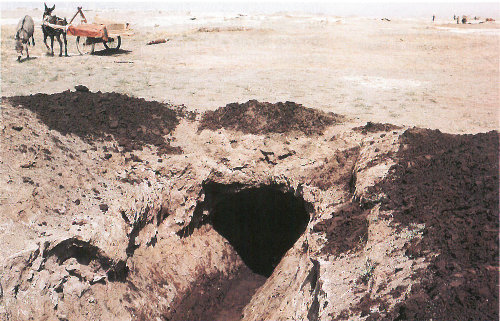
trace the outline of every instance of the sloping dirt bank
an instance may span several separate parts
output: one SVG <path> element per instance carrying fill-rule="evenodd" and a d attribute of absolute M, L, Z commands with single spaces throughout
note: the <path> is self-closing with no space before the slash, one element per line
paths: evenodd
<path fill-rule="evenodd" d="M 114 94 L 82 92 L 65 92 L 60 94 L 10 98 L 2 100 L 1 171 L 1 247 L 0 315 L 7 320 L 49 319 L 70 320 L 237 320 L 276 320 L 425 319 L 456 320 L 465 315 L 473 319 L 498 319 L 498 132 L 471 135 L 451 135 L 429 130 L 401 128 L 385 124 L 356 124 L 291 103 L 279 104 L 258 103 L 231 104 L 196 120 L 178 108 Z M 167 146 L 181 150 L 183 154 L 157 152 Z"/>
<path fill-rule="evenodd" d="M 499 181 L 498 154 L 499 133 L 491 132 L 483 134 L 458 136 L 443 134 L 438 131 L 412 129 L 406 131 L 400 138 L 401 147 L 396 157 L 399 161 L 386 179 L 375 187 L 387 195 L 381 203 L 382 209 L 392 209 L 394 222 L 401 226 L 421 224 L 426 225 L 426 233 L 421 241 L 407 246 L 406 253 L 409 257 L 425 257 L 430 264 L 428 269 L 419 271 L 413 276 L 419 280 L 419 285 L 412 288 L 404 302 L 398 304 L 397 318 L 417 319 L 440 318 L 445 315 L 450 319 L 459 319 L 465 316 L 484 320 L 498 318 L 498 244 L 499 240 L 498 227 L 498 185 Z M 435 257 L 428 253 L 439 253 Z"/>

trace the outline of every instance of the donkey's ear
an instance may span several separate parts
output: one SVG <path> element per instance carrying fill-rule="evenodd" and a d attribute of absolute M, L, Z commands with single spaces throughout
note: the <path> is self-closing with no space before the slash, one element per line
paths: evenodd
<path fill-rule="evenodd" d="M 49 10 L 53 11 L 55 8 L 55 3 L 52 8 Z"/>
<path fill-rule="evenodd" d="M 48 9 L 47 5 L 45 4 L 47 3 L 44 3 L 45 9 L 46 11 Z"/>

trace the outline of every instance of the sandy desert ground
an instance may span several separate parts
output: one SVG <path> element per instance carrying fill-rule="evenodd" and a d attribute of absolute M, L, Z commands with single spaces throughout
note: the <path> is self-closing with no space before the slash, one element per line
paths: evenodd
<path fill-rule="evenodd" d="M 198 17 L 188 15 L 169 17 L 178 23 L 165 26 L 162 19 L 168 19 L 168 14 L 155 11 L 142 13 L 98 12 L 87 12 L 90 21 L 96 16 L 122 22 L 130 21 L 136 33 L 123 41 L 122 52 L 112 55 L 80 56 L 76 50 L 75 37 L 68 37 L 69 58 L 47 57 L 40 28 L 35 31 L 36 46 L 31 51 L 33 60 L 17 63 L 12 40 L 15 25 L 2 25 L 2 95 L 7 96 L 36 93 L 56 93 L 83 83 L 93 91 L 126 93 L 133 96 L 185 105 L 190 109 L 211 110 L 232 102 L 244 102 L 251 99 L 270 102 L 293 101 L 305 106 L 347 115 L 362 122 L 375 121 L 437 129 L 452 133 L 473 133 L 498 129 L 499 75 L 499 25 L 495 22 L 478 25 L 457 26 L 449 21 L 432 22 L 421 19 L 383 21 L 379 19 L 297 15 Z M 25 14 L 31 14 L 39 24 L 42 14 L 40 10 L 26 12 L 13 10 L 2 12 L 2 18 L 13 23 Z M 170 39 L 164 44 L 145 46 L 147 42 L 159 38 Z M 56 11 L 57 15 L 71 17 L 74 12 L 60 12 Z"/>
<path fill-rule="evenodd" d="M 17 20 L 28 12 L 39 25 L 42 11 L 2 10 L 1 42 L 0 213 L 0 320 L 421 320 L 498 319 L 498 261 L 499 24 L 456 25 L 444 20 L 394 19 L 300 15 L 232 15 L 220 16 L 151 12 L 89 11 L 87 17 L 130 22 L 135 34 L 124 39 L 118 52 L 99 50 L 93 55 L 78 55 L 73 36 L 68 39 L 69 57 L 48 56 L 38 26 L 30 59 L 18 63 L 12 38 Z M 148 41 L 166 37 L 167 43 L 146 46 Z M 55 11 L 60 16 L 71 17 L 74 12 Z"/>

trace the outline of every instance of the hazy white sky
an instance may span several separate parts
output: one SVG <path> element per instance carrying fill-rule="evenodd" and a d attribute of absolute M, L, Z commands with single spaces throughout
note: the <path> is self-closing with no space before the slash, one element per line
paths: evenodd
<path fill-rule="evenodd" d="M 462 14 L 493 17 L 500 20 L 500 0 L 392 0 L 313 0 L 309 1 L 299 0 L 65 0 L 0 0 L 3 10 L 15 9 L 26 4 L 26 8 L 43 8 L 43 2 L 50 6 L 54 3 L 59 10 L 73 10 L 78 4 L 89 10 L 103 9 L 132 10 L 162 10 L 174 12 L 208 12 L 227 13 L 268 14 L 279 12 L 297 12 L 311 14 L 333 14 L 345 16 L 357 16 L 376 17 L 387 16 L 407 18 L 412 17 L 423 17 L 435 14 L 439 17 L 450 16 L 454 14 Z"/>
<path fill-rule="evenodd" d="M 85 0 L 85 2 L 118 2 L 122 3 L 131 2 L 135 3 L 146 2 L 152 3 L 157 2 L 183 2 L 212 3 L 216 2 L 219 3 L 223 2 L 236 3 L 242 3 L 246 2 L 259 3 L 269 2 L 280 3 L 288 3 L 292 2 L 299 3 L 309 2 L 314 3 L 340 3 L 338 4 L 347 3 L 498 3 L 500 0 L 464 0 L 460 1 L 448 0 L 380 0 L 316 0 L 309 1 L 297 0 L 224 0 Z M 0 0 L 0 2 L 35 2 L 32 0 Z M 55 2 L 51 0 L 47 0 L 44 2 L 50 3 Z M 79 2 L 76 0 L 71 0 L 68 2 Z"/>

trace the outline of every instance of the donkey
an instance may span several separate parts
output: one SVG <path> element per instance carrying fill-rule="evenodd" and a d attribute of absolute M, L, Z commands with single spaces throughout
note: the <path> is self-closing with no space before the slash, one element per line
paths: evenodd
<path fill-rule="evenodd" d="M 34 23 L 33 18 L 27 15 L 22 19 L 20 20 L 17 26 L 16 30 L 17 30 L 15 38 L 16 41 L 15 48 L 18 53 L 18 61 L 20 61 L 23 54 L 24 47 L 26 44 L 26 54 L 29 59 L 29 54 L 28 47 L 30 38 L 31 38 L 33 47 L 35 46 L 34 35 L 33 37 L 34 31 Z"/>
<path fill-rule="evenodd" d="M 43 15 L 43 19 L 42 30 L 44 38 L 44 43 L 49 51 L 49 47 L 47 44 L 47 37 L 50 37 L 51 41 L 51 46 L 50 48 L 52 57 L 54 54 L 53 47 L 54 41 L 54 37 L 56 37 L 60 47 L 60 52 L 59 56 L 62 56 L 62 42 L 60 38 L 61 34 L 63 36 L 65 52 L 65 56 L 68 56 L 67 52 L 67 48 L 66 29 L 61 29 L 55 28 L 45 25 L 45 21 L 51 24 L 62 26 L 66 26 L 68 24 L 65 18 L 63 19 L 51 14 L 55 7 L 55 3 L 52 8 L 48 8 L 44 2 L 45 10 Z"/>

